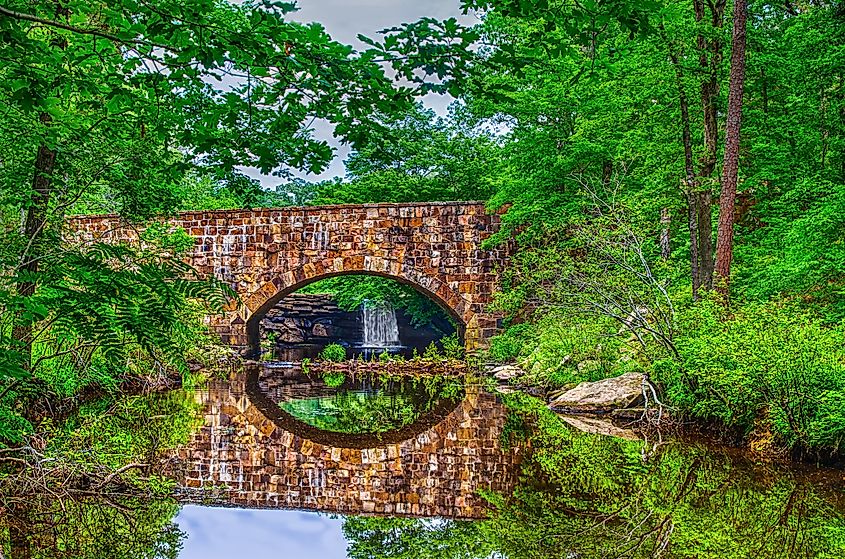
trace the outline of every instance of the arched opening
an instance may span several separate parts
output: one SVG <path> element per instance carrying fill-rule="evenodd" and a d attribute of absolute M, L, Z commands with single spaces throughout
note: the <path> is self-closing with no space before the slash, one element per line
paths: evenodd
<path fill-rule="evenodd" d="M 467 327 L 467 310 L 461 299 L 442 283 L 434 281 L 430 282 L 436 291 L 400 275 L 377 271 L 356 269 L 315 274 L 279 288 L 252 312 L 246 326 L 249 345 L 254 356 L 266 355 L 270 349 L 277 360 L 295 361 L 305 357 L 312 357 L 328 344 L 336 343 L 346 348 L 348 356 L 365 355 L 386 351 L 410 356 L 414 351 L 421 354 L 431 344 L 439 345 L 441 338 L 454 334 L 463 345 Z M 433 311 L 427 323 L 419 321 L 421 309 L 401 306 L 394 301 L 371 301 L 358 297 L 343 296 L 337 290 L 354 291 L 356 278 L 383 280 L 375 283 L 394 283 L 430 302 Z M 372 289 L 372 282 L 363 281 L 360 286 L 363 290 Z M 396 331 L 392 338 L 389 334 L 391 327 Z M 328 284 L 329 288 L 324 290 L 319 287 Z M 351 281 L 331 281 L 340 278 Z"/>

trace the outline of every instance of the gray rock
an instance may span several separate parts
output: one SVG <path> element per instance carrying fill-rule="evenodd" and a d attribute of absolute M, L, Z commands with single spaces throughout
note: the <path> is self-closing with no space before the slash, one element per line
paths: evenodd
<path fill-rule="evenodd" d="M 586 413 L 608 412 L 617 409 L 622 409 L 634 406 L 642 400 L 642 387 L 643 375 L 639 373 L 627 373 L 618 377 L 606 379 L 594 382 L 585 382 L 562 394 L 549 403 L 551 408 Z"/>

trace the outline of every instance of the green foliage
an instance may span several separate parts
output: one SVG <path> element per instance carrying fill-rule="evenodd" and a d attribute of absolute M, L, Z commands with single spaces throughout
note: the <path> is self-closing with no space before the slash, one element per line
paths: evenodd
<path fill-rule="evenodd" d="M 797 296 L 804 298 L 806 303 L 832 322 L 845 319 L 845 184 L 806 181 L 795 195 L 812 197 L 805 208 L 800 213 L 777 219 L 764 239 L 764 245 L 748 247 L 746 251 L 754 265 L 743 271 L 739 279 L 751 297 L 763 299 L 776 295 Z"/>
<path fill-rule="evenodd" d="M 69 398 L 89 387 L 113 390 L 130 375 L 149 376 L 170 371 L 187 372 L 185 358 L 195 347 L 206 342 L 206 333 L 199 320 L 202 315 L 219 310 L 231 294 L 231 290 L 220 282 L 200 278 L 194 269 L 182 262 L 181 255 L 192 242 L 183 232 L 171 233 L 151 226 L 137 246 L 96 243 L 80 249 L 70 249 L 44 258 L 42 269 L 36 273 L 21 272 L 20 277 L 3 278 L 6 286 L 23 277 L 34 280 L 38 287 L 34 295 L 23 297 L 10 293 L 0 301 L 0 340 L 9 348 L 21 347 L 8 334 L 16 327 L 32 328 L 31 352 L 13 351 L 5 354 L 5 359 L 15 362 L 0 374 L 0 383 L 5 382 L 0 403 L 6 414 L 24 414 L 26 402 L 37 394 L 54 398 Z M 20 419 L 8 421 L 5 438 L 18 439 L 24 433 L 9 426 L 26 427 L 26 422 Z"/>
<path fill-rule="evenodd" d="M 627 372 L 628 367 L 640 367 L 632 356 L 638 356 L 637 343 L 625 334 L 619 334 L 619 324 L 606 318 L 569 315 L 559 312 L 550 312 L 533 323 L 525 323 L 511 326 L 492 340 L 489 356 L 498 362 L 516 359 L 528 374 L 524 380 L 551 387 L 560 387 L 583 381 L 593 381 Z"/>
<path fill-rule="evenodd" d="M 11 556 L 22 555 L 35 558 L 81 558 L 85 559 L 130 558 L 176 558 L 185 536 L 172 521 L 179 507 L 171 498 L 173 481 L 162 477 L 156 466 L 178 446 L 186 444 L 191 434 L 202 420 L 199 407 L 192 394 L 181 391 L 174 391 L 166 394 L 101 399 L 83 406 L 62 423 L 43 422 L 39 427 L 38 440 L 48 440 L 47 447 L 40 450 L 48 471 L 58 472 L 58 479 L 40 479 L 32 472 L 0 474 L 0 502 L 7 512 L 0 520 L 0 532 L 18 529 L 24 532 L 25 538 L 11 538 Z M 130 464 L 142 464 L 120 472 L 120 488 L 97 487 L 97 478 L 90 472 L 115 472 Z M 71 489 L 79 491 L 70 499 L 63 491 Z M 0 549 L 5 554 L 9 548 L 2 542 Z M 40 482 L 47 484 L 48 490 L 39 487 Z M 25 491 L 23 501 L 17 491 Z"/>
<path fill-rule="evenodd" d="M 436 319 L 445 315 L 444 311 L 432 300 L 412 287 L 401 283 L 393 279 L 374 275 L 359 275 L 355 274 L 332 277 L 317 281 L 302 288 L 299 292 L 315 294 L 330 294 L 334 296 L 339 307 L 347 311 L 354 311 L 366 304 L 374 304 L 387 303 L 395 309 L 404 311 L 410 318 L 413 326 L 417 327 L 431 325 L 437 328 Z"/>
<path fill-rule="evenodd" d="M 202 313 L 191 302 L 203 299 L 215 311 L 229 291 L 223 286 L 201 281 L 177 256 L 191 239 L 143 239 L 147 248 L 110 246 L 62 237 L 66 213 L 114 212 L 133 221 L 165 215 L 179 208 L 251 207 L 258 205 L 304 202 L 310 189 L 293 179 L 270 194 L 237 169 L 251 167 L 289 179 L 292 171 L 321 172 L 334 155 L 328 142 L 309 133 L 315 118 L 332 122 L 336 136 L 360 149 L 383 125 L 380 120 L 401 107 L 410 108 L 411 89 L 395 87 L 377 61 L 331 39 L 320 25 L 290 21 L 293 4 L 276 2 L 229 3 L 218 0 L 107 3 L 72 0 L 60 4 L 14 0 L 3 5 L 0 45 L 0 153 L 0 267 L 4 270 L 0 289 L 0 408 L 20 413 L 30 398 L 67 396 L 94 384 L 111 389 L 132 373 L 183 367 L 185 354 L 201 337 L 197 322 Z"/>
<path fill-rule="evenodd" d="M 350 516 L 344 519 L 343 532 L 349 543 L 347 554 L 352 559 L 413 559 L 421 557 L 468 559 L 489 557 L 494 548 L 492 544 L 479 539 L 473 522 L 439 519 L 388 518 L 360 516 Z"/>
<path fill-rule="evenodd" d="M 488 350 L 488 354 L 491 359 L 497 362 L 507 362 L 512 361 L 524 355 L 523 351 L 530 342 L 532 336 L 535 329 L 534 325 L 530 323 L 521 323 L 519 324 L 509 325 L 503 332 L 493 337 L 490 341 L 490 346 Z"/>
<path fill-rule="evenodd" d="M 494 190 L 496 168 L 501 160 L 500 149 L 493 137 L 476 131 L 472 124 L 454 113 L 450 119 L 437 118 L 433 112 L 418 106 L 411 110 L 388 115 L 379 141 L 355 150 L 346 161 L 347 176 L 345 180 L 329 181 L 315 185 L 312 204 L 477 200 L 487 199 Z"/>
<path fill-rule="evenodd" d="M 340 362 L 346 360 L 346 349 L 338 343 L 332 343 L 322 349 L 319 355 L 320 359 L 330 362 Z"/>
<path fill-rule="evenodd" d="M 328 372 L 323 375 L 323 381 L 328 387 L 335 388 L 342 386 L 346 379 L 346 375 L 342 372 Z"/>
<path fill-rule="evenodd" d="M 91 498 L 67 500 L 59 504 L 53 496 L 40 495 L 31 499 L 26 508 L 0 519 L 0 529 L 7 525 L 14 525 L 25 530 L 27 546 L 20 540 L 14 541 L 8 546 L 0 546 L 0 550 L 12 557 L 23 556 L 42 559 L 177 559 L 182 549 L 186 535 L 173 520 L 179 510 L 178 504 L 168 499 L 150 499 L 120 496 L 109 502 Z"/>
<path fill-rule="evenodd" d="M 507 430 L 522 442 L 524 452 L 518 484 L 512 494 L 483 493 L 492 506 L 489 518 L 471 523 L 448 521 L 407 520 L 349 517 L 343 525 L 352 558 L 442 557 L 460 559 L 502 556 L 517 559 L 560 557 L 572 553 L 587 558 L 624 556 L 639 559 L 661 556 L 673 558 L 743 558 L 756 555 L 783 559 L 820 557 L 833 558 L 845 551 L 844 515 L 836 490 L 823 489 L 798 473 L 774 464 L 754 464 L 738 456 L 694 445 L 683 445 L 669 442 L 654 448 L 648 443 L 574 432 L 541 402 L 520 393 L 503 397 L 509 411 Z"/>
<path fill-rule="evenodd" d="M 438 348 L 434 342 L 431 342 L 426 348 L 421 359 L 426 360 L 435 361 L 441 358 L 440 352 Z"/>
<path fill-rule="evenodd" d="M 392 65 L 407 79 L 444 78 L 432 88 L 450 91 L 462 100 L 461 119 L 475 119 L 478 127 L 504 125 L 496 141 L 501 147 L 490 205 L 505 210 L 502 231 L 489 242 L 491 248 L 515 238 L 517 250 L 504 274 L 495 306 L 526 326 L 513 327 L 493 341 L 490 355 L 497 360 L 519 359 L 539 384 L 561 385 L 633 370 L 653 370 L 681 406 L 697 415 L 749 430 L 755 421 L 774 431 L 785 445 L 840 447 L 839 374 L 829 340 L 841 335 L 845 278 L 843 198 L 845 191 L 845 28 L 841 1 L 794 5 L 751 2 L 741 158 L 731 296 L 737 317 L 695 323 L 696 306 L 690 306 L 690 195 L 718 199 L 719 156 L 707 165 L 708 149 L 720 154 L 722 145 L 706 146 L 706 129 L 721 130 L 725 127 L 731 12 L 720 13 L 712 3 L 696 3 L 706 14 L 696 14 L 692 4 L 664 1 L 637 3 L 616 1 L 580 3 L 506 0 L 462 3 L 465 7 L 486 9 L 478 26 L 425 19 L 389 30 L 382 41 L 370 42 L 377 53 L 397 55 Z M 784 320 L 794 327 L 787 344 L 799 363 L 786 363 L 786 352 L 773 341 L 788 334 L 771 324 Z M 703 122 L 701 107 L 711 103 L 701 95 L 713 85 L 716 123 Z M 697 192 L 692 194 L 684 160 L 689 156 Z M 775 319 L 753 309 L 786 307 Z M 766 396 L 750 392 L 759 381 Z M 751 356 L 746 347 L 766 348 Z M 718 329 L 724 319 L 729 334 Z M 733 381 L 712 385 L 719 378 Z"/>
<path fill-rule="evenodd" d="M 101 399 L 84 405 L 67 420 L 54 426 L 46 435 L 50 442 L 51 452 L 61 453 L 62 458 L 105 465 L 116 469 L 131 462 L 152 460 L 175 448 L 188 442 L 191 434 L 201 422 L 200 410 L 192 395 L 187 391 L 176 390 L 162 394 Z"/>
<path fill-rule="evenodd" d="M 455 333 L 448 336 L 443 337 L 440 341 L 442 345 L 443 354 L 447 359 L 460 360 L 465 357 L 465 348 L 460 339 L 457 333 Z"/>
<path fill-rule="evenodd" d="M 458 402 L 462 394 L 463 385 L 459 380 L 439 378 L 415 379 L 398 379 L 374 378 L 369 380 L 366 388 L 341 389 L 331 396 L 317 396 L 286 401 L 280 404 L 281 408 L 295 417 L 322 430 L 351 434 L 384 433 L 412 424 L 421 416 L 445 399 Z M 344 378 L 343 373 L 333 373 L 335 378 L 340 377 L 340 383 L 329 383 L 329 375 L 323 376 L 327 386 L 337 388 L 343 384 Z"/>
<path fill-rule="evenodd" d="M 161 6 L 124 2 L 109 5 L 110 10 L 93 10 L 89 3 L 73 0 L 62 5 L 74 19 L 66 21 L 48 4 L 7 3 L 8 11 L 42 19 L 40 27 L 21 15 L 4 15 L 7 32 L 2 44 L 4 84 L 2 93 L 14 115 L 13 121 L 36 123 L 38 113 L 47 112 L 53 119 L 26 139 L 47 131 L 52 143 L 81 139 L 93 145 L 92 137 L 118 145 L 131 140 L 145 145 L 154 162 L 155 150 L 183 149 L 210 166 L 219 165 L 227 172 L 239 165 L 257 167 L 266 172 L 294 168 L 319 172 L 332 156 L 328 144 L 306 132 L 310 118 L 326 118 L 337 125 L 337 134 L 355 143 L 367 139 L 367 125 L 374 112 L 388 113 L 406 98 L 394 89 L 376 62 L 331 39 L 320 26 L 289 21 L 290 6 L 255 3 L 235 5 L 216 0 L 174 1 Z M 208 79 L 221 73 L 240 78 L 232 85 Z M 138 186 L 139 177 L 126 172 L 126 185 Z"/>
<path fill-rule="evenodd" d="M 727 314 L 723 307 L 712 301 L 706 301 L 692 307 L 682 316 L 681 333 L 677 341 L 681 357 L 679 365 L 656 368 L 656 379 L 666 385 L 671 401 L 694 416 L 719 421 L 748 433 L 758 421 L 772 430 L 782 445 L 840 450 L 845 442 L 845 352 L 842 345 L 845 331 L 841 326 L 830 328 L 795 305 L 749 304 Z"/>

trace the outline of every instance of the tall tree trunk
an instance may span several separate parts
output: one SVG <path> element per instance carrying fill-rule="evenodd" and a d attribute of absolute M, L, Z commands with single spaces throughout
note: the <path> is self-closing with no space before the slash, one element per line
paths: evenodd
<path fill-rule="evenodd" d="M 713 196 L 709 186 L 696 192 L 696 203 L 699 239 L 699 256 L 700 260 L 699 269 L 699 285 L 706 289 L 711 289 L 712 285 L 714 265 L 713 236 L 712 214 L 713 204 Z"/>
<path fill-rule="evenodd" d="M 670 49 L 669 56 L 675 70 L 676 84 L 678 91 L 682 129 L 682 143 L 684 155 L 684 162 L 685 176 L 682 189 L 686 198 L 688 210 L 688 223 L 690 243 L 690 258 L 693 300 L 698 300 L 699 296 L 700 280 L 699 264 L 700 265 L 698 219 L 697 202 L 695 194 L 698 189 L 698 182 L 694 168 L 689 107 L 689 103 L 683 79 L 683 73 L 680 61 L 680 55 Z"/>
<path fill-rule="evenodd" d="M 730 271 L 733 253 L 733 243 L 741 127 L 745 72 L 746 28 L 748 8 L 748 0 L 736 0 L 734 8 L 732 46 L 728 114 L 726 129 L 725 150 L 721 188 L 716 264 L 717 290 L 724 295 L 726 301 L 729 294 Z"/>
<path fill-rule="evenodd" d="M 692 268 L 693 294 L 697 300 L 699 288 L 711 289 L 712 285 L 714 262 L 712 213 L 713 209 L 712 179 L 718 160 L 718 111 L 717 102 L 719 91 L 719 69 L 722 59 L 723 42 L 716 36 L 709 38 L 700 33 L 697 38 L 697 46 L 699 53 L 699 65 L 706 77 L 701 81 L 700 92 L 703 117 L 704 151 L 700 159 L 700 167 L 694 183 L 690 183 L 690 191 L 688 195 L 691 243 L 695 243 L 696 265 Z M 705 8 L 709 9 L 710 24 L 714 30 L 722 29 L 726 0 L 715 0 L 709 3 L 702 0 L 692 0 L 696 22 L 700 24 L 705 20 Z"/>
<path fill-rule="evenodd" d="M 43 242 L 53 185 L 52 177 L 55 167 L 57 151 L 42 143 L 38 148 L 36 156 L 31 198 L 22 223 L 22 234 L 27 244 L 25 251 L 21 255 L 19 270 L 23 277 L 16 285 L 17 294 L 22 297 L 31 297 L 35 292 L 36 286 L 32 276 L 38 272 L 40 260 L 44 250 Z M 19 344 L 21 350 L 25 355 L 28 363 L 31 358 L 32 328 L 31 324 L 17 324 L 13 330 L 13 337 Z M 42 125 L 49 126 L 51 119 L 50 114 L 42 113 L 39 118 Z"/>
<path fill-rule="evenodd" d="M 44 236 L 47 223 L 50 202 L 54 187 L 53 178 L 56 163 L 57 151 L 43 142 L 38 147 L 35 162 L 31 196 L 23 218 L 22 235 L 27 244 L 21 256 L 18 271 L 24 276 L 16 284 L 17 294 L 22 297 L 30 297 L 34 295 L 36 287 L 33 277 L 38 271 L 41 260 L 45 252 Z M 12 337 L 25 357 L 25 366 L 28 370 L 32 357 L 32 324 L 19 321 L 13 328 Z M 56 0 L 55 5 L 55 18 L 69 18 L 71 12 L 62 4 L 61 0 Z M 56 34 L 51 42 L 54 47 L 64 51 L 67 47 L 67 40 Z M 39 116 L 40 125 L 48 128 L 53 120 L 48 113 L 42 112 Z M 62 85 L 57 81 L 53 87 Z"/>

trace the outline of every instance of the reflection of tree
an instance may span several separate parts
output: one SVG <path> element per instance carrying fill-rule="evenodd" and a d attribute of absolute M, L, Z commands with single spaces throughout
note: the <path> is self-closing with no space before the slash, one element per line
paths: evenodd
<path fill-rule="evenodd" d="M 471 559 L 479 559 L 490 557 L 493 548 L 480 537 L 480 532 L 472 522 L 444 520 L 366 517 L 349 517 L 344 520 L 343 531 L 349 543 L 347 554 L 350 559 L 373 559 L 380 558 L 403 559 L 440 558 Z"/>
<path fill-rule="evenodd" d="M 520 485 L 512 496 L 488 496 L 495 508 L 489 520 L 472 523 L 445 522 L 431 530 L 426 521 L 371 519 L 348 519 L 344 529 L 357 558 L 432 557 L 466 558 L 490 556 L 491 549 L 511 559 L 559 557 L 598 558 L 818 558 L 845 556 L 845 498 L 783 467 L 760 465 L 695 446 L 668 445 L 644 462 L 643 443 L 572 433 L 553 416 L 542 410 L 535 416 L 532 411 L 531 454 L 524 461 Z M 441 547 L 441 541 L 450 541 L 460 537 L 465 547 Z M 396 542 L 412 544 L 415 554 L 407 555 Z M 477 555 L 467 554 L 462 549 L 477 550 Z"/>
<path fill-rule="evenodd" d="M 349 390 L 341 389 L 335 395 L 290 400 L 279 405 L 282 409 L 293 416 L 321 430 L 350 434 L 383 433 L 412 424 L 424 413 L 431 411 L 441 398 L 453 399 L 460 393 L 461 383 L 454 379 L 432 379 L 424 381 L 401 383 L 385 382 Z"/>
<path fill-rule="evenodd" d="M 169 450 L 186 441 L 196 422 L 198 407 L 185 392 L 175 391 L 167 394 L 104 400 L 83 407 L 80 412 L 49 432 L 49 438 L 35 437 L 22 447 L 0 449 L 0 557 L 7 553 L 11 559 L 50 558 L 118 559 L 123 558 L 177 558 L 183 535 L 171 521 L 179 507 L 169 496 L 172 488 L 162 475 L 169 467 Z"/>
<path fill-rule="evenodd" d="M 91 497 L 75 500 L 58 500 L 47 494 L 33 497 L 25 506 L 16 506 L 0 518 L 0 533 L 4 541 L 3 548 L 10 559 L 175 559 L 178 555 L 184 535 L 171 520 L 179 508 L 172 500 L 148 500 L 128 497 L 110 498 Z"/>

